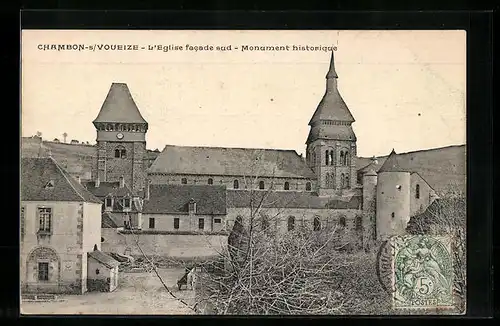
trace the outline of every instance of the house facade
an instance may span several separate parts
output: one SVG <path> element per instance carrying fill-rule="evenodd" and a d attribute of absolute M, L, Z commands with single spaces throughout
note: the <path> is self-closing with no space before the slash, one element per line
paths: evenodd
<path fill-rule="evenodd" d="M 21 289 L 22 293 L 71 293 L 80 294 L 87 292 L 88 264 L 87 254 L 95 248 L 100 249 L 101 239 L 101 201 L 86 189 L 51 157 L 40 158 L 22 158 L 21 164 L 20 265 Z"/>

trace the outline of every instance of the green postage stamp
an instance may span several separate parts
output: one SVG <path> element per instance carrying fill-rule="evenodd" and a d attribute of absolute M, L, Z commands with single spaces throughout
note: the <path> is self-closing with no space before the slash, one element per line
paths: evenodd
<path fill-rule="evenodd" d="M 437 237 L 425 235 L 417 236 L 397 236 L 392 239 L 393 257 L 392 261 L 393 293 L 393 307 L 397 309 L 446 309 L 454 307 L 453 292 L 453 262 L 451 248 L 451 239 L 446 237 Z"/>

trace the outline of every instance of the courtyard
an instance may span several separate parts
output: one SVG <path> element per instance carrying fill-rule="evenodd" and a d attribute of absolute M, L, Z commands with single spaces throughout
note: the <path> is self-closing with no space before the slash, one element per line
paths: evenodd
<path fill-rule="evenodd" d="M 35 315 L 58 314 L 68 315 L 79 314 L 104 315 L 179 315 L 195 314 L 194 312 L 169 294 L 154 272 L 120 272 L 119 285 L 115 292 L 105 293 L 89 292 L 83 295 L 58 295 L 57 299 L 53 301 L 40 302 L 32 301 L 21 302 L 21 315 Z M 163 268 L 158 270 L 164 282 L 176 296 L 192 306 L 194 299 L 194 291 L 187 290 L 184 286 L 180 292 L 177 287 L 177 281 L 183 274 L 184 268 Z"/>

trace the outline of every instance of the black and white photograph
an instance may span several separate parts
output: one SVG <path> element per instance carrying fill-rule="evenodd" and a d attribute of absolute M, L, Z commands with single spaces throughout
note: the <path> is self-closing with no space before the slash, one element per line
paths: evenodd
<path fill-rule="evenodd" d="M 462 30 L 257 30 L 22 30 L 21 77 L 20 277 L 21 313 L 27 315 L 457 315 L 466 314 L 466 32 Z"/>

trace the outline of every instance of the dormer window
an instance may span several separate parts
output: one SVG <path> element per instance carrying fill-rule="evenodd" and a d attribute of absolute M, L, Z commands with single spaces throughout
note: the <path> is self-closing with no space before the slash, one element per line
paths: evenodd
<path fill-rule="evenodd" d="M 52 180 L 50 180 L 45 184 L 44 189 L 53 189 L 54 187 L 54 181 Z"/>
<path fill-rule="evenodd" d="M 213 185 L 213 180 L 214 179 L 210 178 L 208 180 L 208 185 Z"/>
<path fill-rule="evenodd" d="M 188 204 L 188 210 L 189 214 L 196 214 L 196 201 L 193 199 L 191 199 Z"/>
<path fill-rule="evenodd" d="M 105 201 L 105 207 L 108 208 L 112 208 L 113 204 L 113 200 L 112 197 L 107 197 Z"/>
<path fill-rule="evenodd" d="M 262 190 L 266 187 L 265 186 L 264 181 L 260 181 L 259 184 L 259 189 Z"/>
<path fill-rule="evenodd" d="M 124 198 L 123 201 L 123 208 L 126 209 L 130 209 L 131 207 L 131 202 L 130 198 Z"/>
<path fill-rule="evenodd" d="M 284 185 L 284 190 L 289 190 L 289 182 L 285 182 Z"/>

